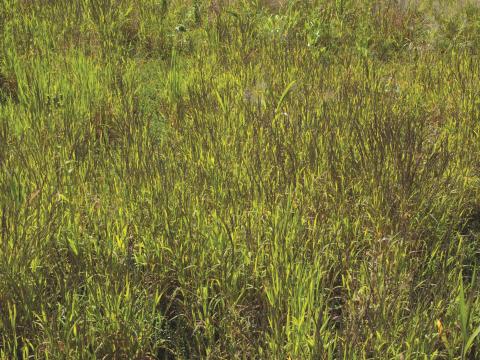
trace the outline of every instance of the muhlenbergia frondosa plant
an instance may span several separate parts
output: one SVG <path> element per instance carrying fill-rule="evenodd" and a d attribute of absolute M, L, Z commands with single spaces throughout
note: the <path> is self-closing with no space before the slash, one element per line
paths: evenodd
<path fill-rule="evenodd" d="M 0 7 L 0 359 L 479 359 L 480 326 L 477 271 L 480 230 L 480 57 L 480 7 L 476 1 L 376 1 L 325 0 L 303 1 L 115 0 L 33 1 L 3 0 Z"/>

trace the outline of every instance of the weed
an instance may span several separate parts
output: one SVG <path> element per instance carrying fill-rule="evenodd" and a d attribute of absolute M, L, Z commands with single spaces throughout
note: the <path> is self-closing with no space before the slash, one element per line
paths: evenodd
<path fill-rule="evenodd" d="M 443 359 L 474 359 L 479 357 L 478 240 L 480 126 L 478 34 L 480 10 L 476 1 L 227 0 L 146 0 L 4 1 L 0 5 L 0 358 L 263 359 Z"/>

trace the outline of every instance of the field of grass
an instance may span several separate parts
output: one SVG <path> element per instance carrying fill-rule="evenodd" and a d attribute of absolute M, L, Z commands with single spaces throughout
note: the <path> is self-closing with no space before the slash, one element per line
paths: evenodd
<path fill-rule="evenodd" d="M 4 0 L 0 1 L 0 359 L 480 359 L 480 290 L 479 277 L 480 253 L 480 6 L 479 0 Z"/>

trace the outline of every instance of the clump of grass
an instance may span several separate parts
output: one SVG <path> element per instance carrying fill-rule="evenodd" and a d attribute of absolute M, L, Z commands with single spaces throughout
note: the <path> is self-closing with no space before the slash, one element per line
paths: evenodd
<path fill-rule="evenodd" d="M 475 2 L 386 1 L 172 1 L 88 0 L 75 2 L 5 1 L 0 5 L 0 342 L 0 359 L 40 358 L 225 359 L 477 358 L 479 354 L 478 249 L 479 169 L 479 59 L 476 50 L 479 7 Z"/>

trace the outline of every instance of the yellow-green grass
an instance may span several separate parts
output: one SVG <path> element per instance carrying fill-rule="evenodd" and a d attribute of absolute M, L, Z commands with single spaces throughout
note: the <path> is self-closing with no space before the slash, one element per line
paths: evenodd
<path fill-rule="evenodd" d="M 480 244 L 480 10 L 479 1 L 301 0 L 191 0 L 2 0 L 0 12 L 0 359 L 479 359 L 480 306 L 477 268 Z"/>

